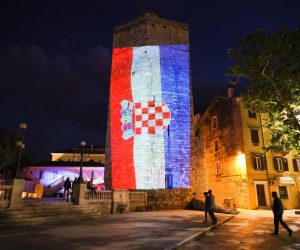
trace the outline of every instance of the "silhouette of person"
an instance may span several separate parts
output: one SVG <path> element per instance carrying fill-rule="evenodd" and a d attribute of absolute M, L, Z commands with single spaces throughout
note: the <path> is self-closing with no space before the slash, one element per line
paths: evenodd
<path fill-rule="evenodd" d="M 272 192 L 273 202 L 273 206 L 272 208 L 274 216 L 274 227 L 275 229 L 273 234 L 271 235 L 276 236 L 278 236 L 279 226 L 279 221 L 283 227 L 288 231 L 290 237 L 291 235 L 292 237 L 292 232 L 293 232 L 288 226 L 282 219 L 283 211 L 284 211 L 281 199 L 278 197 L 276 192 Z"/>
<path fill-rule="evenodd" d="M 216 224 L 217 223 L 217 219 L 215 215 L 214 216 L 215 204 L 215 198 L 213 194 L 212 195 L 212 190 L 208 190 L 208 213 L 212 220 L 213 224 Z"/>
<path fill-rule="evenodd" d="M 209 203 L 208 192 L 204 192 L 203 194 L 205 198 L 204 205 L 204 212 L 205 218 L 203 222 L 204 223 L 208 222 L 207 221 L 207 216 L 209 208 Z"/>
<path fill-rule="evenodd" d="M 69 194 L 71 186 L 71 182 L 69 178 L 68 176 L 64 183 L 64 201 L 66 198 L 67 202 L 69 202 Z"/>

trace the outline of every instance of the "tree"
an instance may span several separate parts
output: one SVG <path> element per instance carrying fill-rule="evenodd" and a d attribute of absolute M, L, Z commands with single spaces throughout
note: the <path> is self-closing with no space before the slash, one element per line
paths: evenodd
<path fill-rule="evenodd" d="M 246 90 L 241 96 L 243 105 L 251 111 L 270 114 L 264 122 L 266 127 L 271 131 L 271 140 L 268 150 L 275 151 L 288 151 L 294 149 L 300 152 L 300 28 L 289 31 L 282 28 L 272 35 L 259 29 L 254 33 L 247 36 L 241 40 L 237 48 L 228 50 L 228 56 L 235 61 L 234 65 L 228 67 L 226 74 L 232 78 L 230 83 L 236 83 L 242 80 L 246 83 Z"/>
<path fill-rule="evenodd" d="M 17 156 L 16 137 L 12 134 L 4 130 L 0 129 L 0 171 L 2 172 L 7 169 L 14 169 L 16 166 Z"/>

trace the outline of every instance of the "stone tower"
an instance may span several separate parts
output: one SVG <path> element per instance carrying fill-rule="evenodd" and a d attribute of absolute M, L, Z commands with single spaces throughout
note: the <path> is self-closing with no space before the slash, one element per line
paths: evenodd
<path fill-rule="evenodd" d="M 106 146 L 106 158 L 105 181 L 106 189 L 144 189 L 190 187 L 190 180 L 192 155 L 191 144 L 195 141 L 191 138 L 194 134 L 192 90 L 190 78 L 189 53 L 189 33 L 188 24 L 160 18 L 155 13 L 145 13 L 137 19 L 115 28 L 113 39 L 113 55 Z"/>

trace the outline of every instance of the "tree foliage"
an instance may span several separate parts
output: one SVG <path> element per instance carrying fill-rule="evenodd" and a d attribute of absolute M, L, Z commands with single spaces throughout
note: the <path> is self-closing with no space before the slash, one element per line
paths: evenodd
<path fill-rule="evenodd" d="M 265 123 L 270 130 L 272 138 L 268 149 L 274 151 L 288 151 L 295 148 L 300 153 L 300 28 L 291 31 L 281 28 L 276 33 L 270 34 L 262 30 L 258 30 L 254 33 L 247 36 L 241 40 L 237 48 L 228 50 L 228 56 L 236 62 L 228 68 L 226 74 L 232 78 L 230 83 L 236 83 L 240 81 L 246 81 L 246 90 L 241 96 L 243 105 L 251 111 L 270 114 Z"/>
<path fill-rule="evenodd" d="M 0 129 L 0 170 L 8 169 L 12 169 L 16 167 L 17 155 L 16 138 L 14 135 L 4 130 Z"/>

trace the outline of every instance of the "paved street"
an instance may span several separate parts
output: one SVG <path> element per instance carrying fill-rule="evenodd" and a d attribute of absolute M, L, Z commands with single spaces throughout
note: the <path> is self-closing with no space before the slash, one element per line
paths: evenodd
<path fill-rule="evenodd" d="M 235 217 L 226 223 L 217 227 L 196 240 L 192 242 L 183 248 L 182 249 L 192 250 L 201 249 L 244 249 L 242 250 L 251 249 L 260 249 L 269 250 L 282 249 L 286 250 L 291 249 L 300 249 L 300 215 L 295 216 L 293 211 L 285 211 L 284 219 L 294 232 L 291 238 L 289 237 L 287 232 L 284 228 L 280 226 L 279 237 L 275 237 L 270 234 L 273 232 L 273 219 L 271 211 L 263 210 L 240 210 L 240 214 Z"/>
<path fill-rule="evenodd" d="M 280 228 L 280 237 L 272 237 L 273 227 L 272 212 L 269 210 L 241 210 L 239 214 L 222 225 L 222 223 L 232 216 L 218 213 L 219 223 L 213 230 L 211 224 L 202 224 L 203 212 L 199 211 L 181 210 L 169 211 L 139 212 L 134 213 L 110 215 L 91 220 L 70 222 L 50 225 L 42 225 L 31 227 L 1 229 L 0 234 L 0 250 L 14 249 L 25 249 L 36 250 L 57 249 L 88 250 L 92 249 L 111 250 L 124 250 L 149 249 L 153 250 L 172 249 L 176 246 L 180 249 L 185 249 L 189 250 L 196 249 L 244 249 L 262 249 L 266 250 L 285 249 L 300 249 L 300 215 L 295 215 L 294 211 L 285 211 L 284 217 L 294 232 L 293 237 L 288 237 L 287 232 Z M 185 242 L 188 242 L 180 246 L 178 245 Z M 195 239 L 191 241 L 186 241 L 189 239 Z"/>
<path fill-rule="evenodd" d="M 133 250 L 138 249 L 161 250 L 167 248 L 171 248 L 180 242 L 192 236 L 205 231 L 212 225 L 210 224 L 203 224 L 203 212 L 199 211 L 183 210 L 173 210 L 171 211 L 137 212 L 126 214 L 118 214 L 110 215 L 91 220 L 81 221 L 77 221 L 52 225 L 41 225 L 32 227 L 1 229 L 0 234 L 0 250 L 12 249 L 33 250 L 59 249 L 86 250 L 96 249 L 107 250 L 124 250 L 128 249 Z M 229 215 L 218 214 L 219 222 L 229 217 Z"/>

